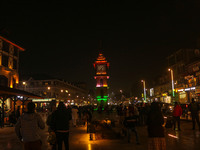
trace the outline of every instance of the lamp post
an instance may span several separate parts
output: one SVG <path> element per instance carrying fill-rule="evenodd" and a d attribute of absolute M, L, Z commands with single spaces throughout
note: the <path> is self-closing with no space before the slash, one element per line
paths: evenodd
<path fill-rule="evenodd" d="M 143 82 L 144 92 L 144 102 L 146 102 L 146 89 L 145 84 L 145 80 L 141 80 L 142 84 Z"/>
<path fill-rule="evenodd" d="M 174 83 L 173 70 L 171 69 L 169 69 L 167 70 L 171 72 L 171 76 L 172 88 L 172 96 L 174 97 L 175 96 L 174 89 Z"/>
<path fill-rule="evenodd" d="M 50 92 L 51 88 L 52 87 L 47 87 L 48 91 L 48 95 L 47 93 L 49 99 L 51 96 Z"/>
<path fill-rule="evenodd" d="M 23 90 L 26 91 L 26 82 L 23 82 Z"/>

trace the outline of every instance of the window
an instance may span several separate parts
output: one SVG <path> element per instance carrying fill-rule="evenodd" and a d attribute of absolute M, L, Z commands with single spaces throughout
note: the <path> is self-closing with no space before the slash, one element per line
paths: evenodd
<path fill-rule="evenodd" d="M 33 82 L 31 82 L 30 85 L 33 86 L 36 84 Z"/>
<path fill-rule="evenodd" d="M 13 59 L 13 69 L 17 70 L 17 60 L 15 59 Z"/>
<path fill-rule="evenodd" d="M 14 56 L 18 56 L 18 48 L 16 47 L 14 47 Z"/>
<path fill-rule="evenodd" d="M 8 43 L 4 41 L 3 44 L 3 49 L 2 50 L 6 52 L 9 52 L 9 43 Z"/>
<path fill-rule="evenodd" d="M 100 79 L 100 87 L 103 87 L 103 79 Z"/>
<path fill-rule="evenodd" d="M 2 65 L 6 67 L 8 67 L 8 56 L 6 55 L 2 55 Z"/>

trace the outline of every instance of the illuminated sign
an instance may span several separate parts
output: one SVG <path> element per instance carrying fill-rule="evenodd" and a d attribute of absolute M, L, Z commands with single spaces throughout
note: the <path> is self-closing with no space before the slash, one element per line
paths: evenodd
<path fill-rule="evenodd" d="M 150 91 L 150 96 L 154 96 L 154 88 L 151 88 Z"/>
<path fill-rule="evenodd" d="M 32 99 L 32 102 L 49 102 L 53 100 L 54 99 Z"/>

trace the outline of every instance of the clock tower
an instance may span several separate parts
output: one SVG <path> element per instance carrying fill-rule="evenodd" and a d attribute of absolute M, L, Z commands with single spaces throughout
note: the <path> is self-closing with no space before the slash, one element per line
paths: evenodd
<path fill-rule="evenodd" d="M 108 74 L 109 64 L 106 59 L 101 52 L 100 54 L 99 52 L 99 55 L 97 59 L 94 64 L 95 71 L 95 75 L 94 77 L 96 80 L 96 98 L 98 103 L 98 107 L 99 106 L 105 107 L 103 106 L 107 105 L 108 95 L 108 84 L 107 82 L 109 78 Z"/>

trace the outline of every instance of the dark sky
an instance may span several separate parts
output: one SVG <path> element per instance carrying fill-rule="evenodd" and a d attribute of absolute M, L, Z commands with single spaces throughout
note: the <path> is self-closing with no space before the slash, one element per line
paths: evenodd
<path fill-rule="evenodd" d="M 94 70 L 92 65 L 99 52 L 99 40 L 102 40 L 103 53 L 110 63 L 110 84 L 111 90 L 125 89 L 128 90 L 133 82 L 143 79 L 149 80 L 158 75 L 164 70 L 163 65 L 167 56 L 177 49 L 187 47 L 195 47 L 197 39 L 200 34 L 200 3 L 196 0 L 175 0 L 171 1 L 167 0 L 159 1 L 135 0 L 130 3 L 123 1 L 108 2 L 100 0 L 96 1 L 76 1 L 69 3 L 67 0 L 61 1 L 37 2 L 25 0 L 19 0 L 13 3 L 9 1 L 0 1 L 0 8 L 1 12 L 0 17 L 0 29 L 5 29 L 9 31 L 9 38 L 24 47 L 27 51 L 20 53 L 20 73 L 47 73 L 51 75 L 71 81 L 82 81 L 87 82 L 90 88 L 96 85 L 93 78 Z"/>

